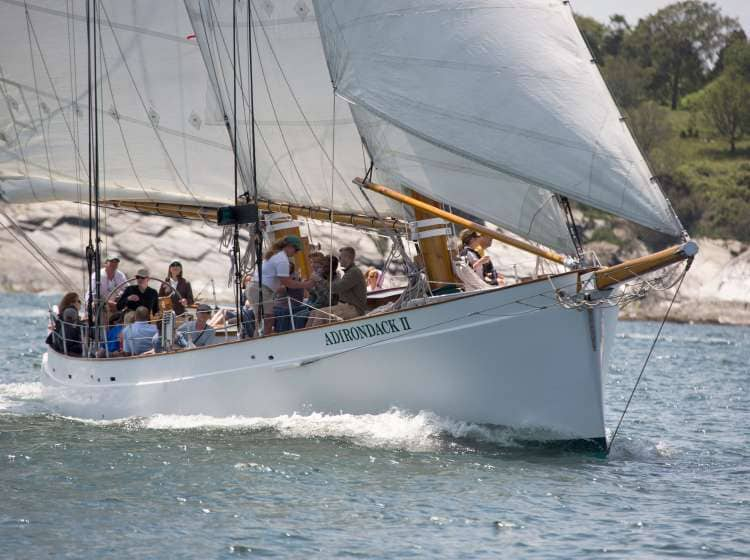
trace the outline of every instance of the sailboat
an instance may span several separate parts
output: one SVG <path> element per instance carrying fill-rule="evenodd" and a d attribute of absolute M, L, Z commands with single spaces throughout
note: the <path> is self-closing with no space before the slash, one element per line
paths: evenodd
<path fill-rule="evenodd" d="M 266 226 L 254 240 L 299 232 L 300 220 L 321 220 L 389 235 L 397 246 L 405 239 L 420 250 L 410 269 L 411 282 L 395 304 L 358 318 L 306 329 L 145 356 L 99 359 L 46 352 L 41 370 L 46 397 L 56 411 L 96 419 L 150 415 L 155 413 L 272 416 L 299 412 L 371 414 L 395 407 L 408 411 L 428 410 L 445 417 L 520 430 L 544 441 L 579 441 L 606 448 L 604 385 L 620 306 L 633 292 L 628 285 L 650 286 L 643 276 L 690 263 L 697 251 L 652 174 L 577 28 L 569 2 L 458 0 L 165 0 L 160 2 L 5 0 L 0 8 L 0 197 L 9 204 L 64 200 L 214 223 L 229 209 L 252 206 Z M 551 263 L 549 271 L 506 286 L 473 288 L 447 244 L 451 226 L 469 227 Z M 601 266 L 582 252 L 570 202 L 602 210 L 667 235 L 675 244 L 656 253 L 613 266 Z M 92 59 L 99 71 L 88 81 Z"/>

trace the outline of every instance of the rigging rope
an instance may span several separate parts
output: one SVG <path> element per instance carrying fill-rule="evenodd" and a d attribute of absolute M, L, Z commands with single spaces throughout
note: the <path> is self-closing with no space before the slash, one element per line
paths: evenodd
<path fill-rule="evenodd" d="M 334 231 L 333 209 L 334 207 L 334 194 L 335 174 L 336 170 L 335 165 L 335 139 L 336 128 L 335 124 L 336 120 L 336 86 L 333 82 L 332 94 L 333 92 L 332 111 L 332 121 L 334 124 L 332 128 L 331 166 L 330 205 L 329 203 L 330 213 L 330 256 L 332 257 L 334 253 L 333 245 Z M 329 306 L 333 306 L 332 292 L 333 280 L 334 282 L 333 258 L 328 258 L 329 265 L 328 288 L 329 286 L 328 302 Z"/>
<path fill-rule="evenodd" d="M 689 258 L 671 301 L 661 322 L 639 374 L 620 418 L 607 447 L 607 454 L 611 449 L 613 444 L 621 426 L 626 413 L 642 378 L 648 363 L 651 357 L 670 312 L 682 285 L 684 279 L 687 272 L 692 265 L 693 259 Z"/>
<path fill-rule="evenodd" d="M 52 175 L 52 168 L 49 150 L 49 145 L 45 131 L 45 119 L 42 114 L 42 107 L 43 103 L 40 98 L 38 81 L 32 42 L 32 38 L 30 17 L 26 1 L 24 6 L 25 10 L 27 37 L 29 49 L 29 54 L 34 85 L 34 89 L 37 100 L 37 107 L 39 118 L 39 126 L 41 129 L 42 143 L 44 147 L 44 151 L 47 165 L 47 169 L 50 187 L 51 192 L 54 198 L 57 198 L 54 186 L 54 181 Z M 33 125 L 33 118 L 30 113 L 31 120 Z"/>
<path fill-rule="evenodd" d="M 26 233 L 16 221 L 7 213 L 0 208 L 0 214 L 9 222 L 10 226 L 4 224 L 0 224 L 44 269 L 50 275 L 69 291 L 76 291 L 75 285 L 72 281 L 44 252 Z"/>

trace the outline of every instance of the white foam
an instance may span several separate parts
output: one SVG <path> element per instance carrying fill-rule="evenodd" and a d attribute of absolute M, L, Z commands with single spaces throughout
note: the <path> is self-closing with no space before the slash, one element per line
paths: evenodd
<path fill-rule="evenodd" d="M 7 411 L 16 409 L 28 402 L 35 402 L 41 400 L 43 387 L 41 382 L 33 382 L 31 383 L 20 383 L 0 384 L 0 411 Z"/>
<path fill-rule="evenodd" d="M 507 445 L 511 444 L 509 436 L 479 425 L 442 418 L 430 412 L 423 411 L 416 414 L 411 414 L 395 409 L 383 413 L 358 415 L 348 414 L 333 415 L 318 413 L 285 415 L 269 418 L 239 416 L 219 417 L 200 415 L 156 415 L 145 418 L 134 418 L 111 421 L 83 421 L 98 425 L 118 425 L 126 429 L 175 430 L 187 430 L 191 429 L 212 430 L 273 431 L 281 438 L 343 438 L 363 447 L 402 449 L 413 451 L 436 451 L 448 445 L 457 445 L 451 439 L 459 438 Z"/>

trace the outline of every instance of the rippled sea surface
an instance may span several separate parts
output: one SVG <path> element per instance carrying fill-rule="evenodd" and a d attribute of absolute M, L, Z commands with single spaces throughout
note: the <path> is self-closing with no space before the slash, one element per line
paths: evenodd
<path fill-rule="evenodd" d="M 743 557 L 750 554 L 750 410 L 749 394 L 750 329 L 724 326 L 667 325 L 610 456 L 518 447 L 490 430 L 435 416 L 428 411 L 387 411 L 373 416 L 319 415 L 267 418 L 154 416 L 103 423 L 51 415 L 46 411 L 39 382 L 47 304 L 57 298 L 26 295 L 0 295 L 0 558 L 228 558 L 262 556 L 300 557 L 490 557 L 559 558 Z M 614 427 L 657 328 L 656 323 L 622 323 L 606 390 L 608 426 Z"/>

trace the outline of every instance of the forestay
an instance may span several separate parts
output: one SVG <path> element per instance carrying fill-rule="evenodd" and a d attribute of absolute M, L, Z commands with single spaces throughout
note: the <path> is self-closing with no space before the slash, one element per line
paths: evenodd
<path fill-rule="evenodd" d="M 555 192 L 671 235 L 680 235 L 682 228 L 650 172 L 590 56 L 566 2 L 543 0 L 379 0 L 314 0 L 331 74 L 338 93 L 351 102 L 354 116 L 379 169 L 395 181 L 553 247 L 563 244 L 562 220 L 550 196 Z"/>

